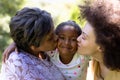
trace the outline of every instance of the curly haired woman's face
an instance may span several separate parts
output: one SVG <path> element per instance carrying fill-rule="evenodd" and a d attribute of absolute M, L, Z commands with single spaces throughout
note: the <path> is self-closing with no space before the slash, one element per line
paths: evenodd
<path fill-rule="evenodd" d="M 86 55 L 90 55 L 91 56 L 98 52 L 99 47 L 98 43 L 97 45 L 95 41 L 96 41 L 95 33 L 93 28 L 88 22 L 83 29 L 82 32 L 82 34 L 77 38 L 78 44 L 78 52 L 81 54 Z"/>

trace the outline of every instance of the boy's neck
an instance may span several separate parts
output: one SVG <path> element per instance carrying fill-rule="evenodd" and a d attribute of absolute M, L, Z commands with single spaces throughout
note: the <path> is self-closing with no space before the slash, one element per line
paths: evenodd
<path fill-rule="evenodd" d="M 60 61 L 64 64 L 69 64 L 72 60 L 74 56 L 75 55 L 59 55 Z"/>

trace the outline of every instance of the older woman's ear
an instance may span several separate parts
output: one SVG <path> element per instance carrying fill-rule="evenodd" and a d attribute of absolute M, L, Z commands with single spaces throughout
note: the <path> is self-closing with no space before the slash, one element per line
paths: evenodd
<path fill-rule="evenodd" d="M 30 45 L 30 49 L 33 51 L 35 51 L 37 47 L 36 47 L 32 45 L 31 47 Z"/>

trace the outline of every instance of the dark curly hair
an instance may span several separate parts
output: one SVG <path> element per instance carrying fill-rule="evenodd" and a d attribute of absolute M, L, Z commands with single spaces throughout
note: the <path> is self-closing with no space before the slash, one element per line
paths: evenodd
<path fill-rule="evenodd" d="M 87 1 L 85 5 L 81 6 L 80 7 L 81 12 L 84 18 L 86 18 L 87 21 L 91 24 L 94 29 L 96 36 L 96 43 L 100 45 L 103 49 L 103 59 L 104 63 L 109 69 L 116 70 L 120 70 L 120 0 L 97 0 L 93 3 L 91 3 Z"/>
<path fill-rule="evenodd" d="M 28 52 L 30 49 L 31 44 L 32 46 L 39 47 L 41 42 L 45 36 L 49 33 L 54 26 L 53 27 L 53 23 L 50 13 L 47 12 L 43 10 L 41 10 L 38 8 L 28 8 L 26 7 L 16 13 L 16 15 L 11 19 L 10 26 L 10 30 L 11 36 L 16 44 L 19 50 L 20 49 L 21 49 Z"/>
<path fill-rule="evenodd" d="M 74 27 L 77 32 L 78 36 L 82 33 L 82 31 L 80 27 L 75 21 L 69 20 L 64 22 L 63 22 L 58 25 L 55 30 L 55 33 L 58 35 L 62 28 L 67 25 Z"/>

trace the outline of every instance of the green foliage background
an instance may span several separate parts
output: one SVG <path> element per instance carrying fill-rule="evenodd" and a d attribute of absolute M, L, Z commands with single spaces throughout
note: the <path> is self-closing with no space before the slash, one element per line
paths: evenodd
<path fill-rule="evenodd" d="M 20 6 L 24 3 L 24 0 L 0 0 L 0 65 L 1 67 L 1 63 L 2 53 L 8 44 L 10 44 L 12 40 L 10 38 L 8 25 L 10 20 L 10 17 L 14 15 L 19 8 L 20 10 Z"/>
<path fill-rule="evenodd" d="M 57 4 L 55 3 L 51 5 L 50 6 L 51 2 L 44 2 L 44 0 L 0 0 L 0 68 L 1 66 L 1 62 L 2 54 L 5 49 L 12 41 L 11 37 L 10 39 L 9 30 L 9 22 L 11 17 L 14 16 L 17 11 L 22 8 L 26 6 L 33 7 L 39 7 L 46 10 L 52 14 L 55 26 L 59 24 L 60 22 L 65 21 L 70 19 L 76 21 L 80 26 L 84 26 L 85 20 L 83 20 L 79 14 L 80 14 L 79 9 L 77 5 L 77 4 L 69 3 L 65 3 L 64 6 L 62 4 L 64 3 L 59 3 L 60 6 L 59 7 L 57 2 Z M 36 4 L 33 4 L 33 2 L 38 1 L 36 6 Z M 76 0 L 76 2 L 77 3 L 79 3 L 80 1 L 78 0 Z M 55 0 L 52 1 L 55 2 Z M 29 1 L 34 1 L 32 2 Z M 58 9 L 60 8 L 61 10 Z M 80 17 L 79 19 L 77 18 Z M 51 1 L 53 0 L 49 0 Z M 62 0 L 64 1 L 66 0 Z M 79 1 L 79 2 L 77 2 L 78 1 Z"/>

